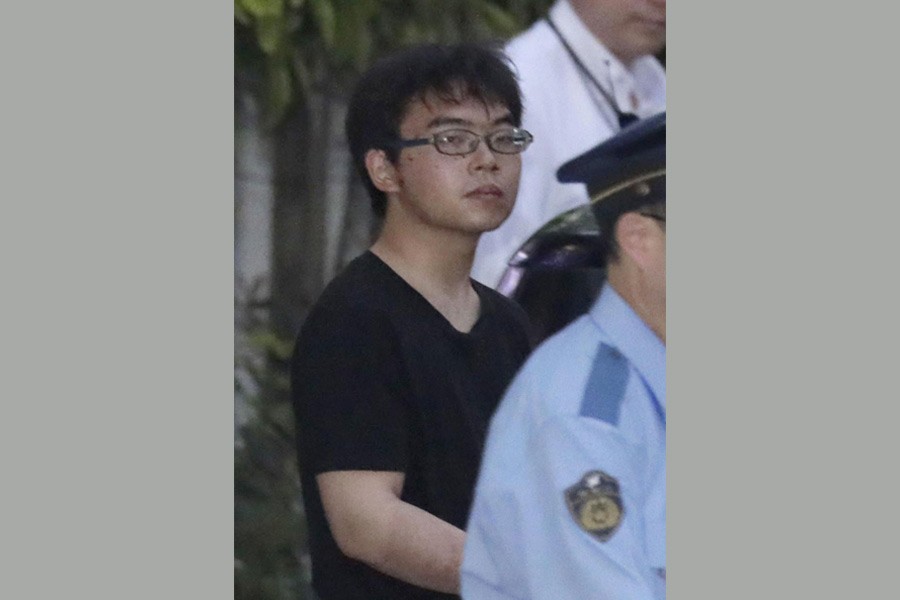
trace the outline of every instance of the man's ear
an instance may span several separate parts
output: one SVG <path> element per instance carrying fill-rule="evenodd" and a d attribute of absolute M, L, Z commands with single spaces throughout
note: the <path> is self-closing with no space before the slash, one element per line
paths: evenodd
<path fill-rule="evenodd" d="M 652 259 L 652 252 L 653 238 L 651 228 L 655 224 L 634 212 L 628 212 L 619 217 L 616 223 L 615 230 L 616 241 L 622 253 L 627 256 L 640 267 L 646 267 Z"/>
<path fill-rule="evenodd" d="M 396 168 L 388 158 L 384 150 L 370 149 L 365 156 L 365 163 L 368 174 L 375 187 L 379 190 L 386 193 L 399 191 L 399 177 Z"/>

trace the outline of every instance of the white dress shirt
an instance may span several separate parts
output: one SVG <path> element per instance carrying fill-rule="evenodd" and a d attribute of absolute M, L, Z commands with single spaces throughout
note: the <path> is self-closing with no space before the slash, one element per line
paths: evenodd
<path fill-rule="evenodd" d="M 616 112 L 577 66 L 547 22 L 541 19 L 529 29 L 510 41 L 505 49 L 516 67 L 522 91 L 524 107 L 523 126 L 535 136 L 534 143 L 522 154 L 522 172 L 516 204 L 509 218 L 497 229 L 482 235 L 477 250 L 472 272 L 474 278 L 491 287 L 497 286 L 510 258 L 529 237 L 554 216 L 589 201 L 584 184 L 560 184 L 556 178 L 556 171 L 565 162 L 604 141 L 619 130 Z M 643 118 L 665 110 L 665 71 L 653 56 L 636 58 L 629 70 L 596 39 L 581 21 L 566 0 L 558 0 L 549 11 L 549 16 L 569 45 L 597 82 L 614 98 L 621 112 L 632 113 Z"/>

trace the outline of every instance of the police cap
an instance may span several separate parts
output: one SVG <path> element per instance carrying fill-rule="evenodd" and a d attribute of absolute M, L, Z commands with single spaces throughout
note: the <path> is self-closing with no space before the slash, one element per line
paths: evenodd
<path fill-rule="evenodd" d="M 586 184 L 594 213 L 608 218 L 665 199 L 666 143 L 666 113 L 662 112 L 652 117 L 638 121 L 624 128 L 617 134 L 592 149 L 562 165 L 557 172 L 557 179 L 562 183 L 579 182 Z"/>

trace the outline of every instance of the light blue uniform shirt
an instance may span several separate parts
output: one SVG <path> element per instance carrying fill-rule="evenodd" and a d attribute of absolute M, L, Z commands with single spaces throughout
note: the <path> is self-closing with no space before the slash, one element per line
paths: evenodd
<path fill-rule="evenodd" d="M 492 420 L 468 526 L 462 573 L 462 595 L 465 600 L 535 599 L 656 600 L 665 599 L 665 345 L 607 283 L 590 311 L 540 346 L 516 376 Z"/>

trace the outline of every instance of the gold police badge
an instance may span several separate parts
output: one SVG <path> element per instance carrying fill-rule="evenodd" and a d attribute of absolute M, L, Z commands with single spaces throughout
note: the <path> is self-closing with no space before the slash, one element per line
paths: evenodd
<path fill-rule="evenodd" d="M 578 483 L 565 490 L 565 499 L 569 510 L 576 523 L 583 529 L 602 542 L 608 541 L 612 536 L 620 524 L 624 515 L 624 509 L 621 499 L 618 483 L 616 479 L 600 470 L 587 472 Z"/>

